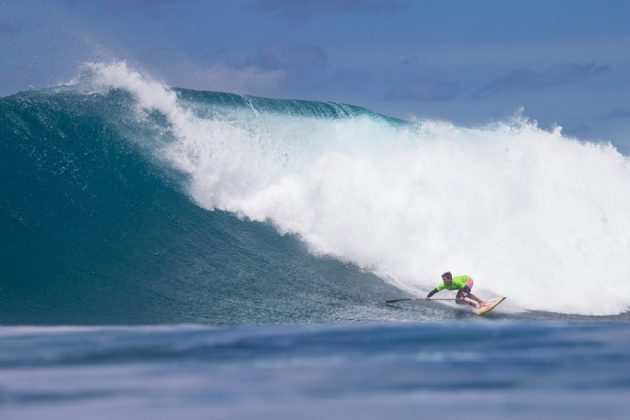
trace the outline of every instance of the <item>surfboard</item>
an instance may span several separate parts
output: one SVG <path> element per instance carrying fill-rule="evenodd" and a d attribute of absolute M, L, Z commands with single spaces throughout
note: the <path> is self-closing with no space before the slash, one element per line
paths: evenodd
<path fill-rule="evenodd" d="M 487 304 L 479 308 L 473 309 L 473 312 L 478 315 L 482 316 L 486 314 L 491 311 L 506 299 L 506 297 L 501 297 L 489 300 Z"/>

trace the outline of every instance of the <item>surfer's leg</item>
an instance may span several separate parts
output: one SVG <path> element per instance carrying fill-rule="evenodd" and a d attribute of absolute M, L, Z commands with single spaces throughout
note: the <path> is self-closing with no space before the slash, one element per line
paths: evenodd
<path fill-rule="evenodd" d="M 485 302 L 471 293 L 468 293 L 467 297 L 477 302 L 478 302 L 479 305 L 485 305 Z"/>
<path fill-rule="evenodd" d="M 467 304 L 472 306 L 474 307 L 478 306 L 474 303 L 469 301 L 468 302 L 465 298 L 467 294 L 465 293 L 464 289 L 458 291 L 455 302 L 459 304 Z"/>
<path fill-rule="evenodd" d="M 469 278 L 466 283 L 466 285 L 460 290 L 462 291 L 464 296 L 469 298 L 477 302 L 478 306 L 485 305 L 485 302 L 473 294 L 472 294 L 471 290 L 473 286 L 474 283 L 472 278 Z"/>

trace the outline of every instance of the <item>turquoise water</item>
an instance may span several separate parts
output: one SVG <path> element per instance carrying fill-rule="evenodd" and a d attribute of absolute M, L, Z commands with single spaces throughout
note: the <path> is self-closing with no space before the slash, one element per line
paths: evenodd
<path fill-rule="evenodd" d="M 271 225 L 242 220 L 226 212 L 202 210 L 187 197 L 177 179 L 182 176 L 147 157 L 140 146 L 130 143 L 121 133 L 130 134 L 125 117 L 133 103 L 123 91 L 104 96 L 45 91 L 25 93 L 2 99 L 0 127 L 1 146 L 0 157 L 2 235 L 0 317 L 4 324 L 119 324 L 193 322 L 217 324 L 311 322 L 357 319 L 380 319 L 380 314 L 370 314 L 375 303 L 396 290 L 376 277 L 336 260 L 313 257 L 293 236 L 281 236 Z M 204 94 L 222 103 L 231 98 L 227 94 Z M 334 111 L 322 103 L 323 113 Z M 309 113 L 313 106 L 298 111 Z M 133 127 L 134 133 L 146 127 Z"/>

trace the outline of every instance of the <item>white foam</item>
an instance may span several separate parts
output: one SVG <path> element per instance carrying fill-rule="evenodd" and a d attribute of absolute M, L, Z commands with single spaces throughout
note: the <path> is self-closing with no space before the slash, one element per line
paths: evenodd
<path fill-rule="evenodd" d="M 162 158 L 190 175 L 190 197 L 207 209 L 221 208 L 257 220 L 271 221 L 280 231 L 298 234 L 315 254 L 325 254 L 355 264 L 410 292 L 425 293 L 436 285 L 442 272 L 467 273 L 475 279 L 475 290 L 484 297 L 503 294 L 523 309 L 594 315 L 617 314 L 630 309 L 630 282 L 625 278 L 630 271 L 630 161 L 609 145 L 596 145 L 563 136 L 560 129 L 545 131 L 518 115 L 511 120 L 479 128 L 461 128 L 445 122 L 420 122 L 398 129 L 368 117 L 340 120 L 331 120 L 260 113 L 254 118 L 248 113 L 230 120 L 211 120 L 195 117 L 169 89 L 119 64 L 92 66 L 100 83 L 129 90 L 137 97 L 139 109 L 158 109 L 172 124 L 177 141 L 159 152 Z"/>

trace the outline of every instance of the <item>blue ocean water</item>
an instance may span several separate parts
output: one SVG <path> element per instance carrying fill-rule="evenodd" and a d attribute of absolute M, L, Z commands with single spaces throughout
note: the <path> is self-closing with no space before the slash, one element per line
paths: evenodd
<path fill-rule="evenodd" d="M 402 121 L 344 104 L 274 99 L 167 88 L 119 64 L 90 66 L 70 84 L 0 98 L 0 415 L 4 418 L 383 418 L 444 418 L 465 413 L 466 417 L 625 418 L 628 414 L 630 282 L 609 279 L 628 270 L 630 246 L 630 164 L 612 147 L 579 142 L 520 119 L 483 128 L 463 128 L 436 121 Z M 426 295 L 446 269 L 474 276 L 476 293 L 484 298 L 505 294 L 507 301 L 483 319 L 451 303 L 411 301 L 389 306 L 386 299 Z"/>
<path fill-rule="evenodd" d="M 346 325 L 205 327 L 197 326 L 127 327 L 3 327 L 0 331 L 0 412 L 5 419 L 48 418 L 175 418 L 182 419 L 219 418 L 223 419 L 298 418 L 312 419 L 451 418 L 464 412 L 468 419 L 495 418 L 626 419 L 630 408 L 630 329 L 626 323 L 598 322 L 528 322 L 467 320 L 463 322 Z"/>

